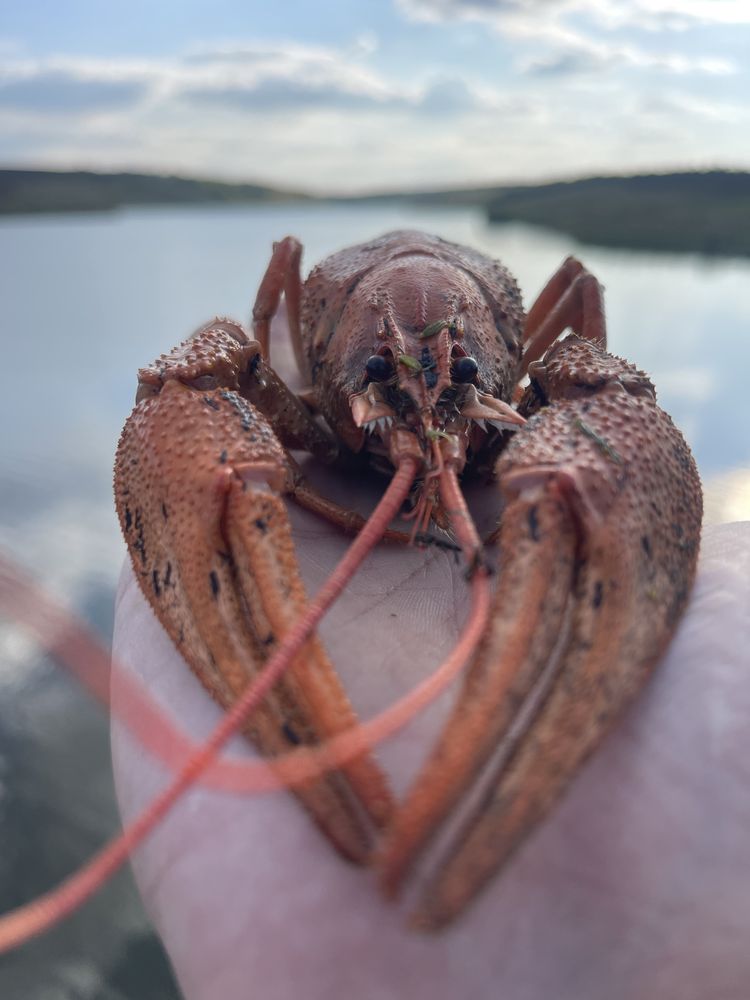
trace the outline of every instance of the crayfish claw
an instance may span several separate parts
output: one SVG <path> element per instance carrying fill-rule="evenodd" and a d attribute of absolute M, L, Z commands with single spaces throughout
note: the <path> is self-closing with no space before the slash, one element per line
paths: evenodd
<path fill-rule="evenodd" d="M 264 416 L 234 390 L 197 391 L 170 379 L 158 393 L 140 401 L 126 424 L 119 444 L 115 473 L 116 501 L 122 528 L 141 588 L 166 631 L 209 693 L 226 709 L 236 702 L 304 612 L 308 603 L 299 573 L 284 502 L 275 492 L 288 480 L 285 454 Z M 319 743 L 357 723 L 355 713 L 317 637 L 312 636 L 294 659 L 290 668 L 251 717 L 244 730 L 263 755 L 272 759 L 300 745 Z M 365 863 L 372 847 L 371 825 L 383 826 L 391 815 L 392 799 L 383 774 L 367 752 L 341 767 L 296 789 L 296 794 L 338 850 L 351 860 Z"/>
<path fill-rule="evenodd" d="M 702 506 L 699 478 L 687 445 L 672 423 L 647 394 L 623 391 L 622 382 L 551 405 L 518 432 L 498 463 L 499 484 L 507 499 L 500 534 L 501 565 L 493 612 L 456 705 L 435 750 L 395 818 L 379 860 L 383 885 L 390 895 L 399 891 L 438 829 L 471 789 L 472 801 L 456 821 L 422 885 L 413 924 L 424 929 L 440 929 L 461 913 L 547 814 L 644 683 L 668 643 L 689 596 L 697 562 Z M 593 364 L 602 351 L 588 344 Z"/>

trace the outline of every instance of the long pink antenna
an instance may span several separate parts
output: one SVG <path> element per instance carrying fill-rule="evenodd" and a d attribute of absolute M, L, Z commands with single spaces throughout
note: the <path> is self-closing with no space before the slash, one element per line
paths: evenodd
<path fill-rule="evenodd" d="M 119 719 L 154 757 L 171 771 L 177 771 L 200 746 L 166 713 L 156 705 L 142 684 L 123 670 L 118 678 L 118 707 L 110 706 L 109 689 L 110 654 L 71 613 L 58 606 L 0 552 L 0 609 L 27 628 L 49 655 L 63 663 L 90 692 Z M 438 668 L 406 694 L 366 722 L 354 726 L 317 745 L 301 747 L 275 757 L 273 763 L 217 758 L 196 779 L 204 787 L 235 793 L 268 793 L 295 787 L 339 767 L 388 738 L 437 697 L 457 675 L 484 630 L 489 604 L 489 588 L 476 577 L 472 581 L 473 607 L 456 647 Z"/>
<path fill-rule="evenodd" d="M 189 759 L 171 783 L 131 825 L 56 889 L 0 917 L 0 953 L 19 945 L 52 926 L 75 910 L 103 885 L 176 802 L 182 794 L 211 763 L 220 749 L 237 730 L 283 674 L 315 628 L 387 528 L 408 495 L 417 472 L 416 461 L 407 457 L 400 464 L 383 496 L 362 530 L 299 621 L 291 630 L 274 656 L 236 704 L 224 717 L 209 738 Z"/>

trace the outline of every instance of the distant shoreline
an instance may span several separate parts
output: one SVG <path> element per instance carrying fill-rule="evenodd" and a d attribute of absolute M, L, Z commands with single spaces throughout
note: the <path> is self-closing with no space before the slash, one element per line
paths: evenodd
<path fill-rule="evenodd" d="M 148 174 L 0 169 L 0 216 L 115 211 L 127 207 L 253 204 L 301 201 L 323 203 L 387 203 L 428 204 L 435 207 L 472 206 L 484 209 L 490 222 L 525 222 L 565 233 L 585 244 L 651 251 L 699 253 L 714 256 L 750 256 L 750 172 L 732 171 L 681 172 L 617 177 L 597 177 L 548 184 L 466 188 L 350 196 L 314 196 L 307 193 L 264 186 Z"/>

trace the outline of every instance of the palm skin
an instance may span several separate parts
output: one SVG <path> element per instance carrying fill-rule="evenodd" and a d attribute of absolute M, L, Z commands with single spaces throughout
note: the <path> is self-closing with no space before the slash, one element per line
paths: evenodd
<path fill-rule="evenodd" d="M 653 681 L 575 782 L 568 796 L 469 912 L 443 935 L 428 939 L 405 929 L 403 912 L 379 900 L 372 875 L 341 862 L 288 794 L 245 797 L 200 788 L 189 793 L 134 858 L 136 878 L 188 999 L 246 997 L 249 983 L 258 998 L 285 998 L 303 990 L 304 997 L 436 997 L 585 998 L 745 996 L 750 982 L 750 961 L 746 947 L 750 900 L 743 872 L 750 870 L 748 774 L 750 683 L 746 668 L 750 631 L 750 524 L 707 528 L 691 607 Z M 324 623 L 323 637 L 362 717 L 369 717 L 426 673 L 455 638 L 464 611 L 465 581 L 449 554 L 378 549 Z M 115 638 L 116 662 L 141 677 L 155 697 L 196 737 L 205 736 L 219 714 L 163 634 L 127 568 L 121 582 Z M 166 781 L 165 771 L 117 725 L 112 738 L 122 818 L 132 818 Z M 450 704 L 451 692 L 377 751 L 399 795 L 404 792 Z M 306 584 L 313 592 L 346 543 L 336 531 L 302 512 L 293 512 Z M 251 754 L 238 739 L 231 753 Z"/>

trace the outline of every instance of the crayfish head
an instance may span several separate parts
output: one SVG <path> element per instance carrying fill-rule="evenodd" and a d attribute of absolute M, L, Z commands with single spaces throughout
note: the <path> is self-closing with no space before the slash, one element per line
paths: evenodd
<path fill-rule="evenodd" d="M 480 451 L 486 455 L 498 443 L 498 433 L 526 422 L 503 400 L 511 395 L 504 376 L 498 379 L 497 370 L 505 372 L 496 342 L 500 336 L 487 303 L 464 271 L 410 247 L 363 278 L 350 299 L 340 326 L 349 333 L 341 339 L 341 361 L 362 380 L 348 396 L 349 419 L 359 431 L 359 448 L 371 454 L 373 465 L 382 471 L 398 466 L 408 454 L 422 470 L 414 494 L 419 523 L 440 524 L 442 504 L 438 482 L 446 465 L 458 474 Z"/>

